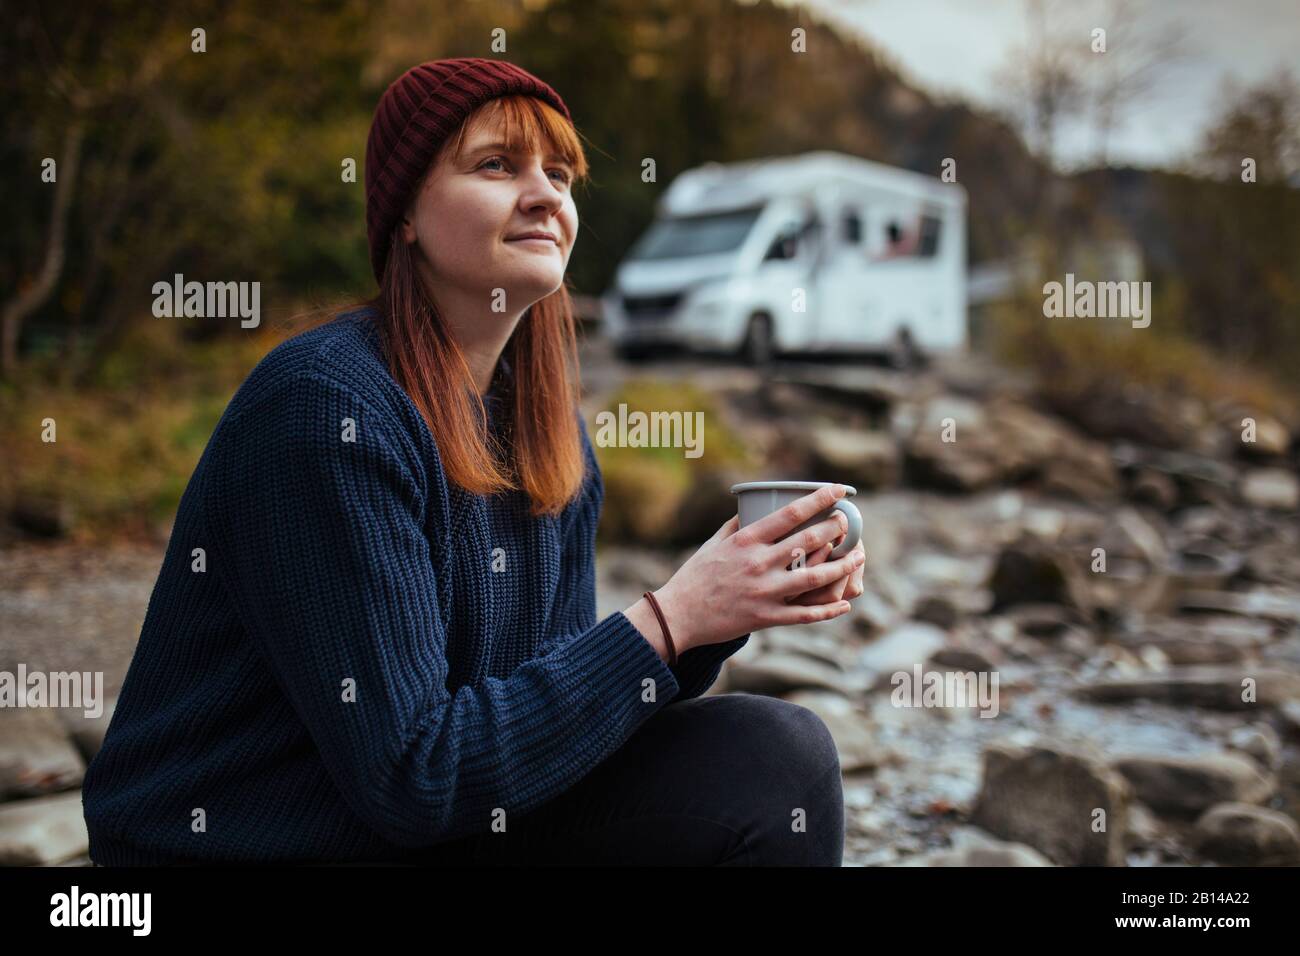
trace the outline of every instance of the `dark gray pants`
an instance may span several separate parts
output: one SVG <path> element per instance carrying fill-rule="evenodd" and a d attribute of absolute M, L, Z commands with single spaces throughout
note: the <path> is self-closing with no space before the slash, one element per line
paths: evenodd
<path fill-rule="evenodd" d="M 564 794 L 524 815 L 506 818 L 506 832 L 490 833 L 429 848 L 412 856 L 412 864 L 483 865 L 732 865 L 841 866 L 844 837 L 844 814 L 840 767 L 834 743 L 824 723 L 811 710 L 779 699 L 747 694 L 725 694 L 671 703 L 644 722 L 620 749 Z"/>

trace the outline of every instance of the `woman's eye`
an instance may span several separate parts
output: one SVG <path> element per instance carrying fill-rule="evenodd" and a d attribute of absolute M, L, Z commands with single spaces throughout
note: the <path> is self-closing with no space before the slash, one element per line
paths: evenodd
<path fill-rule="evenodd" d="M 507 160 L 501 156 L 494 156 L 488 158 L 482 162 L 478 168 L 483 169 L 488 168 L 489 164 L 507 165 Z M 560 181 L 567 185 L 570 183 L 571 177 L 567 170 L 563 168 L 557 167 L 549 171 L 553 174 L 558 173 L 561 177 Z"/>

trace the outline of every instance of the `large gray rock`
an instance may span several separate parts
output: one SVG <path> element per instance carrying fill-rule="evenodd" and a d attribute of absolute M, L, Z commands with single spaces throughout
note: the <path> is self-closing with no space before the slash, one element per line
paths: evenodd
<path fill-rule="evenodd" d="M 1239 457 L 1249 459 L 1273 459 L 1285 457 L 1293 440 L 1290 430 L 1280 419 L 1246 408 L 1239 408 L 1226 413 L 1219 422 L 1228 439 L 1227 444 Z M 1253 441 L 1245 440 L 1250 433 L 1244 423 L 1246 419 L 1253 419 Z"/>
<path fill-rule="evenodd" d="M 946 631 L 953 629 L 962 616 L 963 608 L 950 594 L 933 594 L 920 598 L 912 612 L 913 619 L 932 625 Z"/>
<path fill-rule="evenodd" d="M 1060 643 L 1086 636 L 1085 620 L 1077 610 L 1056 604 L 1026 604 L 1017 604 L 1006 612 L 1005 617 L 1014 626 L 1016 633 L 1039 640 L 1055 643 Z"/>
<path fill-rule="evenodd" d="M 1227 802 L 1210 807 L 1197 821 L 1193 838 L 1193 846 L 1198 854 L 1208 860 L 1227 865 L 1268 866 L 1300 865 L 1300 826 L 1285 813 L 1245 803 Z"/>
<path fill-rule="evenodd" d="M 1294 443 L 1295 436 L 1291 428 L 1272 416 L 1256 414 L 1252 415 L 1255 420 L 1255 442 L 1240 442 L 1235 446 L 1245 457 L 1276 458 L 1285 456 Z M 1240 440 L 1242 431 L 1239 418 L 1234 424 L 1234 437 Z"/>
<path fill-rule="evenodd" d="M 1181 533 L 1192 536 L 1208 536 L 1226 540 L 1230 538 L 1237 525 L 1238 518 L 1234 513 L 1222 511 L 1212 506 L 1200 505 L 1181 510 L 1171 519 Z"/>
<path fill-rule="evenodd" d="M 77 521 L 77 512 L 74 501 L 70 498 L 49 494 L 20 493 L 11 506 L 8 519 L 13 527 L 34 537 L 55 539 L 68 537 Z"/>
<path fill-rule="evenodd" d="M 1261 630 L 1257 628 L 1210 625 L 1191 619 L 1148 619 L 1140 623 L 1140 629 L 1131 632 L 1117 631 L 1110 636 L 1113 641 L 1140 653 L 1142 648 L 1152 648 L 1159 651 L 1173 666 L 1190 667 L 1238 663 L 1248 658 L 1250 650 L 1270 637 L 1271 629 L 1265 623 Z"/>
<path fill-rule="evenodd" d="M 1239 488 L 1239 494 L 1246 504 L 1260 508 L 1282 511 L 1295 511 L 1300 504 L 1300 483 L 1294 473 L 1280 468 L 1253 469 L 1242 478 Z"/>
<path fill-rule="evenodd" d="M 916 583 L 905 576 L 889 568 L 874 568 L 864 574 L 864 584 L 878 593 L 882 599 L 899 611 L 901 616 L 910 617 L 911 612 L 922 595 Z"/>
<path fill-rule="evenodd" d="M 1099 702 L 1115 703 L 1143 699 L 1180 706 L 1192 706 L 1223 710 L 1250 710 L 1262 707 L 1278 708 L 1286 702 L 1300 698 L 1300 675 L 1282 669 L 1253 666 L 1194 666 L 1171 669 L 1163 673 L 1133 677 L 1110 678 L 1080 686 L 1073 691 L 1076 695 Z"/>
<path fill-rule="evenodd" d="M 1251 579 L 1265 584 L 1284 587 L 1300 580 L 1300 550 L 1294 538 L 1281 538 L 1274 541 L 1256 541 L 1250 544 L 1246 557 L 1246 573 Z"/>
<path fill-rule="evenodd" d="M 969 492 L 998 483 L 1004 472 L 996 439 L 992 434 L 981 404 L 952 395 L 941 395 L 929 402 L 918 416 L 913 434 L 908 437 L 905 449 L 905 468 L 909 484 L 946 490 Z"/>
<path fill-rule="evenodd" d="M 916 483 L 954 490 L 970 491 L 996 483 L 1036 481 L 1048 492 L 1087 501 L 1110 500 L 1119 488 L 1118 475 L 1107 449 L 1077 433 L 1067 425 L 1004 396 L 981 406 L 957 396 L 941 395 L 928 403 L 906 448 L 907 473 Z M 945 428 L 945 419 L 956 428 Z"/>
<path fill-rule="evenodd" d="M 775 696 L 782 696 L 792 691 L 806 688 L 828 690 L 847 696 L 854 688 L 843 672 L 825 661 L 801 654 L 789 652 L 760 653 L 743 659 L 739 655 L 728 660 L 727 690 Z"/>
<path fill-rule="evenodd" d="M 1281 740 L 1276 730 L 1268 723 L 1258 722 L 1251 725 L 1234 728 L 1229 735 L 1225 745 L 1228 749 L 1246 754 L 1256 761 L 1261 767 L 1275 772 L 1281 767 Z"/>
<path fill-rule="evenodd" d="M 1203 539 L 1187 542 L 1169 554 L 1165 564 L 1165 572 L 1168 576 L 1170 587 L 1179 591 L 1214 590 L 1225 587 L 1228 581 L 1241 570 L 1245 562 L 1244 554 L 1213 539 Z"/>
<path fill-rule="evenodd" d="M 899 671 L 911 672 L 914 665 L 922 663 L 928 658 L 947 644 L 947 636 L 944 631 L 930 624 L 914 621 L 904 623 L 876 639 L 860 651 L 859 663 L 869 670 L 875 679 L 880 679 Z"/>
<path fill-rule="evenodd" d="M 1175 508 L 1179 499 L 1178 487 L 1172 478 L 1164 473 L 1152 468 L 1144 467 L 1138 469 L 1129 481 L 1127 488 L 1129 497 L 1138 503 L 1147 505 L 1161 512 L 1169 512 Z"/>
<path fill-rule="evenodd" d="M 1152 567 L 1136 560 L 1117 557 L 1108 557 L 1105 573 L 1088 571 L 1084 576 L 1087 597 L 1096 617 L 1112 621 L 1130 616 L 1135 613 L 1142 614 L 1168 609 L 1172 601 L 1171 595 L 1174 591 L 1162 569 Z M 1090 553 L 1091 548 L 1083 548 L 1084 553 Z"/>
<path fill-rule="evenodd" d="M 994 594 L 994 611 L 1018 604 L 1062 604 L 1088 613 L 1091 609 L 1091 602 L 1082 571 L 1069 555 L 1040 541 L 1026 537 L 1004 548 L 999 555 L 987 585 Z"/>
<path fill-rule="evenodd" d="M 820 424 L 810 428 L 809 440 L 811 457 L 819 472 L 833 476 L 835 480 L 852 484 L 860 490 L 883 488 L 897 484 L 900 472 L 900 454 L 894 438 L 888 433 L 841 427 L 836 425 Z"/>
<path fill-rule="evenodd" d="M 1107 515 L 1104 523 L 1097 533 L 1097 543 L 1104 548 L 1109 559 L 1120 557 L 1133 559 L 1151 566 L 1159 566 L 1166 563 L 1169 549 L 1161 529 L 1133 508 L 1123 507 Z M 1080 545 L 1088 542 L 1079 540 Z"/>
<path fill-rule="evenodd" d="M 791 653 L 806 656 L 822 661 L 840 671 L 850 670 L 854 665 L 856 656 L 851 648 L 844 646 L 833 626 L 834 622 L 823 622 L 816 625 L 775 626 L 761 630 L 757 642 L 758 650 L 763 653 Z"/>
<path fill-rule="evenodd" d="M 1157 846 L 1171 842 L 1169 827 L 1139 800 L 1135 799 L 1130 803 L 1125 838 L 1130 849 L 1135 847 L 1142 848 Z"/>
<path fill-rule="evenodd" d="M 993 565 L 992 556 L 958 556 L 948 553 L 915 549 L 911 549 L 901 562 L 900 571 L 915 582 L 925 594 L 941 593 L 955 599 L 962 593 L 981 588 L 987 580 Z"/>
<path fill-rule="evenodd" d="M 927 669 L 950 670 L 965 672 L 992 672 L 995 668 L 990 658 L 1000 656 L 1000 650 L 990 641 L 983 641 L 977 646 L 970 644 L 950 644 L 932 654 L 927 661 Z"/>
<path fill-rule="evenodd" d="M 912 867 L 1019 867 L 1024 866 L 1037 867 L 1052 866 L 1053 862 L 1031 847 L 1021 843 L 1001 841 L 973 827 L 963 827 L 953 832 L 953 848 L 905 858 L 897 865 Z"/>
<path fill-rule="evenodd" d="M 852 610 L 846 616 L 859 631 L 866 634 L 879 634 L 898 623 L 904 612 L 870 586 L 866 586 L 863 593 L 851 601 Z"/>
<path fill-rule="evenodd" d="M 771 384 L 788 385 L 815 395 L 819 395 L 855 409 L 881 411 L 900 401 L 913 391 L 917 383 L 905 374 L 863 365 L 841 366 L 812 363 L 792 363 L 785 363 L 769 377 Z"/>
<path fill-rule="evenodd" d="M 1286 701 L 1277 711 L 1284 731 L 1292 737 L 1300 738 L 1300 700 Z"/>
<path fill-rule="evenodd" d="M 1123 778 L 1108 767 L 1099 752 L 1089 746 L 1067 747 L 1046 741 L 1030 747 L 1001 743 L 988 746 L 983 753 L 984 777 L 970 821 L 999 838 L 1032 846 L 1057 865 L 1124 865 L 1124 839 L 1130 791 Z"/>
<path fill-rule="evenodd" d="M 1186 591 L 1179 599 L 1178 606 L 1180 610 L 1201 613 L 1209 612 L 1262 618 L 1286 624 L 1300 624 L 1300 591 L 1277 588 L 1267 589 L 1259 588 L 1251 591 Z"/>
<path fill-rule="evenodd" d="M 1159 604 L 1167 591 L 1164 567 L 1169 553 L 1158 519 L 1143 516 L 1129 506 L 1109 512 L 1096 528 L 1075 520 L 1066 537 L 1053 544 L 1062 553 L 1070 554 L 1079 570 L 1080 585 L 1094 611 L 1113 619 L 1139 611 L 1151 610 Z"/>
<path fill-rule="evenodd" d="M 52 709 L 40 707 L 0 708 L 0 801 L 30 797 L 72 789 L 81 785 L 86 765 L 81 755 L 70 740 L 59 718 Z"/>
<path fill-rule="evenodd" d="M 1160 755 L 1127 757 L 1116 760 L 1114 766 L 1130 784 L 1139 799 L 1158 813 L 1185 818 L 1195 817 L 1215 804 L 1229 802 L 1259 804 L 1267 800 L 1275 790 L 1276 782 L 1272 775 L 1265 772 L 1250 758 L 1230 753 L 1213 753 L 1191 757 L 1172 757 Z"/>
<path fill-rule="evenodd" d="M 1188 617 L 1165 617 L 1148 615 L 1138 621 L 1133 631 L 1118 630 L 1111 635 L 1111 639 L 1128 646 L 1150 645 L 1159 648 L 1174 665 L 1202 665 L 1238 662 L 1255 656 L 1259 649 L 1273 642 L 1273 625 L 1266 621 L 1231 615 L 1199 615 Z"/>
<path fill-rule="evenodd" d="M 1092 390 L 1079 390 L 1068 393 L 1053 389 L 1043 397 L 1053 410 L 1081 429 L 1084 433 L 1098 439 L 1131 441 L 1146 446 L 1171 449 L 1192 447 L 1205 425 L 1204 413 L 1189 405 L 1173 401 L 1168 393 L 1130 384 L 1119 394 L 1109 394 L 1101 401 Z"/>
<path fill-rule="evenodd" d="M 0 804 L 0 866 L 51 865 L 88 853 L 88 839 L 80 790 L 68 793 Z"/>
<path fill-rule="evenodd" d="M 1242 649 L 1233 645 L 1202 638 L 1190 638 L 1153 639 L 1137 642 L 1132 645 L 1140 656 L 1146 648 L 1160 653 L 1171 665 L 1183 667 L 1206 666 L 1237 663 L 1245 659 Z"/>
<path fill-rule="evenodd" d="M 1164 451 L 1121 443 L 1113 447 L 1112 456 L 1117 466 L 1126 470 L 1144 467 L 1153 469 L 1173 480 L 1179 490 L 1179 502 L 1184 505 L 1210 505 L 1216 509 L 1231 502 L 1237 472 L 1233 466 L 1214 457 L 1183 451 Z"/>

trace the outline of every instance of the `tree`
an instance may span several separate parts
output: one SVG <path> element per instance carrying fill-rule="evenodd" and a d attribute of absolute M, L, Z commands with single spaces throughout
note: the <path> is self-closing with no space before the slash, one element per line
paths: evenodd
<path fill-rule="evenodd" d="M 1283 72 L 1249 89 L 1225 83 L 1219 117 L 1205 134 L 1200 151 L 1187 162 L 1184 173 L 1171 177 L 1163 198 L 1177 273 L 1186 285 L 1186 321 L 1192 333 L 1227 356 L 1275 368 L 1292 377 L 1300 352 L 1300 192 L 1293 186 L 1300 167 L 1300 90 L 1291 74 Z M 1254 181 L 1242 166 L 1247 160 L 1254 163 Z"/>
<path fill-rule="evenodd" d="M 243 278 L 301 288 L 323 271 L 342 282 L 366 278 L 362 186 L 340 182 L 340 160 L 363 155 L 366 121 L 379 92 L 357 83 L 368 55 L 361 31 L 369 15 L 362 0 L 333 0 L 268 13 L 256 0 L 197 0 L 151 8 L 123 0 L 105 0 L 90 7 L 59 0 L 23 5 L 0 37 L 0 54 L 12 65 L 10 110 L 21 121 L 5 125 L 0 160 L 25 174 L 8 182 L 15 227 L 0 238 L 0 315 L 4 375 L 14 374 L 25 330 L 61 341 L 63 382 L 71 385 L 93 371 L 135 321 L 149 314 L 151 284 L 179 272 Z M 62 154 L 56 185 L 39 181 L 42 157 Z M 302 38 L 310 36 L 310 56 L 303 56 Z M 197 29 L 204 30 L 202 49 L 194 42 Z"/>
<path fill-rule="evenodd" d="M 39 253 L 20 259 L 20 272 L 12 277 L 14 290 L 0 306 L 0 374 L 10 378 L 17 368 L 19 335 L 26 319 L 49 302 L 63 278 L 68 259 L 69 221 L 83 183 L 82 168 L 104 164 L 112 173 L 104 173 L 109 194 L 120 197 L 126 192 L 129 155 L 86 155 L 86 145 L 107 117 L 117 117 L 123 103 L 139 102 L 183 52 L 152 34 L 124 34 L 132 40 L 120 49 L 120 61 L 105 55 L 99 39 L 106 24 L 93 14 L 67 15 L 51 7 L 23 6 L 11 24 L 8 45 L 20 48 L 7 51 L 7 60 L 20 65 L 14 71 L 14 100 L 30 109 L 34 128 L 14 133 L 30 142 L 61 141 Z M 93 243 L 85 271 L 98 278 L 104 246 L 102 241 Z M 34 194 L 40 193 L 40 167 L 30 162 L 23 164 Z M 112 226 L 121 203 L 110 206 L 110 215 L 98 221 L 99 236 Z M 135 143 L 136 130 L 129 123 L 121 130 L 124 142 Z M 164 16 L 159 28 L 164 29 L 171 23 Z"/>
<path fill-rule="evenodd" d="M 1263 82 L 1244 90 L 1231 80 L 1222 88 L 1219 119 L 1205 134 L 1200 152 L 1193 165 L 1197 171 L 1219 179 L 1241 180 L 1243 158 L 1254 159 L 1257 181 L 1263 183 L 1285 183 L 1300 175 L 1300 86 L 1289 70 L 1282 70 Z"/>
<path fill-rule="evenodd" d="M 1106 48 L 1104 53 L 1095 54 L 1089 64 L 1085 81 L 1092 103 L 1093 124 L 1096 141 L 1095 163 L 1102 167 L 1108 164 L 1110 139 L 1126 110 L 1130 109 L 1157 86 L 1163 72 L 1184 54 L 1188 36 L 1180 23 L 1155 25 L 1146 14 L 1150 7 L 1138 7 L 1133 0 L 1110 0 L 1101 24 L 1106 31 Z"/>
<path fill-rule="evenodd" d="M 1087 35 L 1080 30 L 1060 27 L 1059 5 L 1048 0 L 1027 0 L 1027 25 L 1029 32 L 1026 42 L 1011 47 L 1003 65 L 997 70 L 996 79 L 1003 92 L 1008 116 L 1018 124 L 1031 148 L 1046 167 L 1055 167 L 1057 138 L 1063 122 L 1078 113 L 1084 101 L 1085 86 L 1082 77 Z"/>

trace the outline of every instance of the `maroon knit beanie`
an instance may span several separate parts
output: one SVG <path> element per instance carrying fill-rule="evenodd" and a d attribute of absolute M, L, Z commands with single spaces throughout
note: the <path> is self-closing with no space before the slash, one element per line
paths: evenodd
<path fill-rule="evenodd" d="M 491 99 L 514 94 L 531 95 L 542 99 L 572 121 L 567 107 L 553 88 L 511 62 L 481 58 L 454 58 L 427 62 L 409 69 L 387 88 L 376 108 L 367 140 L 365 166 L 366 220 L 371 263 L 377 282 L 381 280 L 393 228 L 400 222 L 414 188 L 426 172 L 437 150 L 475 109 Z"/>

